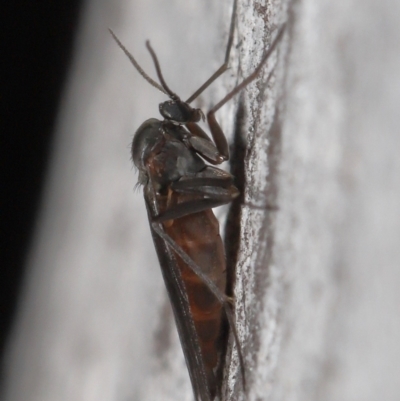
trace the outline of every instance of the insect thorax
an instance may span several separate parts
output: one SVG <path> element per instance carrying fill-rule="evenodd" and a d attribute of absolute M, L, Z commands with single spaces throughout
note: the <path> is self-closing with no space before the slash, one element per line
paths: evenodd
<path fill-rule="evenodd" d="M 189 132 L 183 126 L 175 125 L 171 122 L 158 120 L 153 118 L 145 121 L 138 129 L 135 134 L 132 144 L 132 158 L 136 167 L 139 169 L 139 184 L 146 185 L 150 180 L 156 191 L 161 191 L 166 188 L 173 182 L 177 181 L 183 177 L 192 177 L 207 166 L 197 153 L 185 145 L 184 140 Z"/>

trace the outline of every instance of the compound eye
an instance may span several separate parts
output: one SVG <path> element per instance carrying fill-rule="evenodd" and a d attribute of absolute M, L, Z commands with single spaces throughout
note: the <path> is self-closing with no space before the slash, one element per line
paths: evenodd
<path fill-rule="evenodd" d="M 166 119 L 171 120 L 176 120 L 177 115 L 177 111 L 179 111 L 176 106 L 176 103 L 172 101 L 168 101 L 160 104 L 159 107 L 160 114 Z"/>
<path fill-rule="evenodd" d="M 171 120 L 178 123 L 185 123 L 188 121 L 188 117 L 183 103 L 181 102 L 171 101 L 167 101 L 163 103 L 162 102 L 159 107 L 161 115 L 166 119 Z"/>
<path fill-rule="evenodd" d="M 194 109 L 184 102 L 175 100 L 171 100 L 160 104 L 159 109 L 162 116 L 166 119 L 182 124 L 190 122 L 195 122 L 199 121 L 202 117 L 202 113 L 198 109 Z"/>

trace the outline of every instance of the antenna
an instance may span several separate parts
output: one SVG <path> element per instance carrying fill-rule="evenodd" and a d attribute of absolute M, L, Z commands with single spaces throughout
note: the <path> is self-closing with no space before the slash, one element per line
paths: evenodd
<path fill-rule="evenodd" d="M 146 46 L 150 53 L 154 63 L 157 73 L 157 75 L 162 86 L 173 100 L 179 100 L 179 98 L 167 85 L 163 77 L 158 59 L 156 55 L 156 54 L 151 46 L 149 41 L 147 39 L 146 44 Z"/>
<path fill-rule="evenodd" d="M 153 86 L 165 94 L 169 96 L 171 96 L 169 91 L 165 89 L 146 74 L 145 72 L 137 62 L 133 56 L 125 47 L 120 41 L 113 31 L 109 28 L 109 31 L 113 38 L 129 59 L 133 65 L 143 78 Z"/>

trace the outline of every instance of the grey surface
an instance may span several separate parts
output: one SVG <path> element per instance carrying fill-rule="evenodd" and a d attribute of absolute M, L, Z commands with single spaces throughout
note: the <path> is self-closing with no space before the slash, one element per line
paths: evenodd
<path fill-rule="evenodd" d="M 395 1 L 352 0 L 330 1 L 272 1 L 264 11 L 262 2 L 239 1 L 238 24 L 230 71 L 198 100 L 205 110 L 252 70 L 271 39 L 270 28 L 286 20 L 289 24 L 277 58 L 274 54 L 259 82 L 247 88 L 242 99 L 246 116 L 240 125 L 249 147 L 245 162 L 247 185 L 242 213 L 240 256 L 237 266 L 236 303 L 239 335 L 243 343 L 248 384 L 247 400 L 394 401 L 400 399 L 400 292 L 400 161 L 399 108 L 400 100 L 400 4 Z M 193 400 L 190 385 L 152 245 L 141 193 L 132 191 L 137 178 L 129 159 L 129 143 L 136 128 L 147 118 L 157 116 L 157 105 L 164 97 L 140 78 L 107 33 L 110 26 L 153 77 L 153 68 L 143 42 L 150 38 L 160 58 L 168 84 L 185 99 L 222 63 L 229 22 L 230 1 L 171 0 L 163 2 L 139 0 L 88 3 L 77 44 L 76 59 L 59 119 L 58 135 L 43 208 L 31 254 L 24 295 L 7 362 L 6 401 Z M 232 139 L 237 99 L 217 113 L 219 122 Z M 228 399 L 242 399 L 240 384 L 236 379 L 236 361 L 233 355 L 227 389 Z M 275 66 L 275 75 L 267 88 L 264 81 L 268 71 Z"/>

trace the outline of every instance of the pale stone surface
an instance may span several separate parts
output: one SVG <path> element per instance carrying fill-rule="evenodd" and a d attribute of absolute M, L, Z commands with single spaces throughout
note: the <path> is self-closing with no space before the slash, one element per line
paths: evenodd
<path fill-rule="evenodd" d="M 398 108 L 400 104 L 400 3 L 388 0 L 292 1 L 259 1 L 239 0 L 237 32 L 232 53 L 232 68 L 198 100 L 206 110 L 254 68 L 273 36 L 270 30 L 287 20 L 286 34 L 259 81 L 248 87 L 240 97 L 245 116 L 240 124 L 248 149 L 244 164 L 247 185 L 242 210 L 236 293 L 237 328 L 243 345 L 248 384 L 246 400 L 301 401 L 395 401 L 400 399 L 400 290 L 400 128 Z M 231 1 L 170 0 L 112 1 L 88 2 L 77 43 L 77 52 L 62 110 L 43 209 L 31 255 L 24 296 L 9 353 L 5 401 L 193 400 L 192 392 L 152 244 L 142 195 L 132 191 L 137 178 L 129 159 L 129 143 L 136 128 L 148 117 L 156 117 L 163 96 L 143 81 L 111 39 L 106 28 L 111 27 L 153 77 L 153 68 L 143 42 L 150 39 L 160 58 L 166 80 L 185 99 L 222 63 L 229 24 Z M 232 141 L 239 97 L 218 112 L 218 119 Z M 233 356 L 226 388 L 227 399 L 244 399 Z M 269 86 L 265 84 L 266 75 L 276 68 Z"/>

